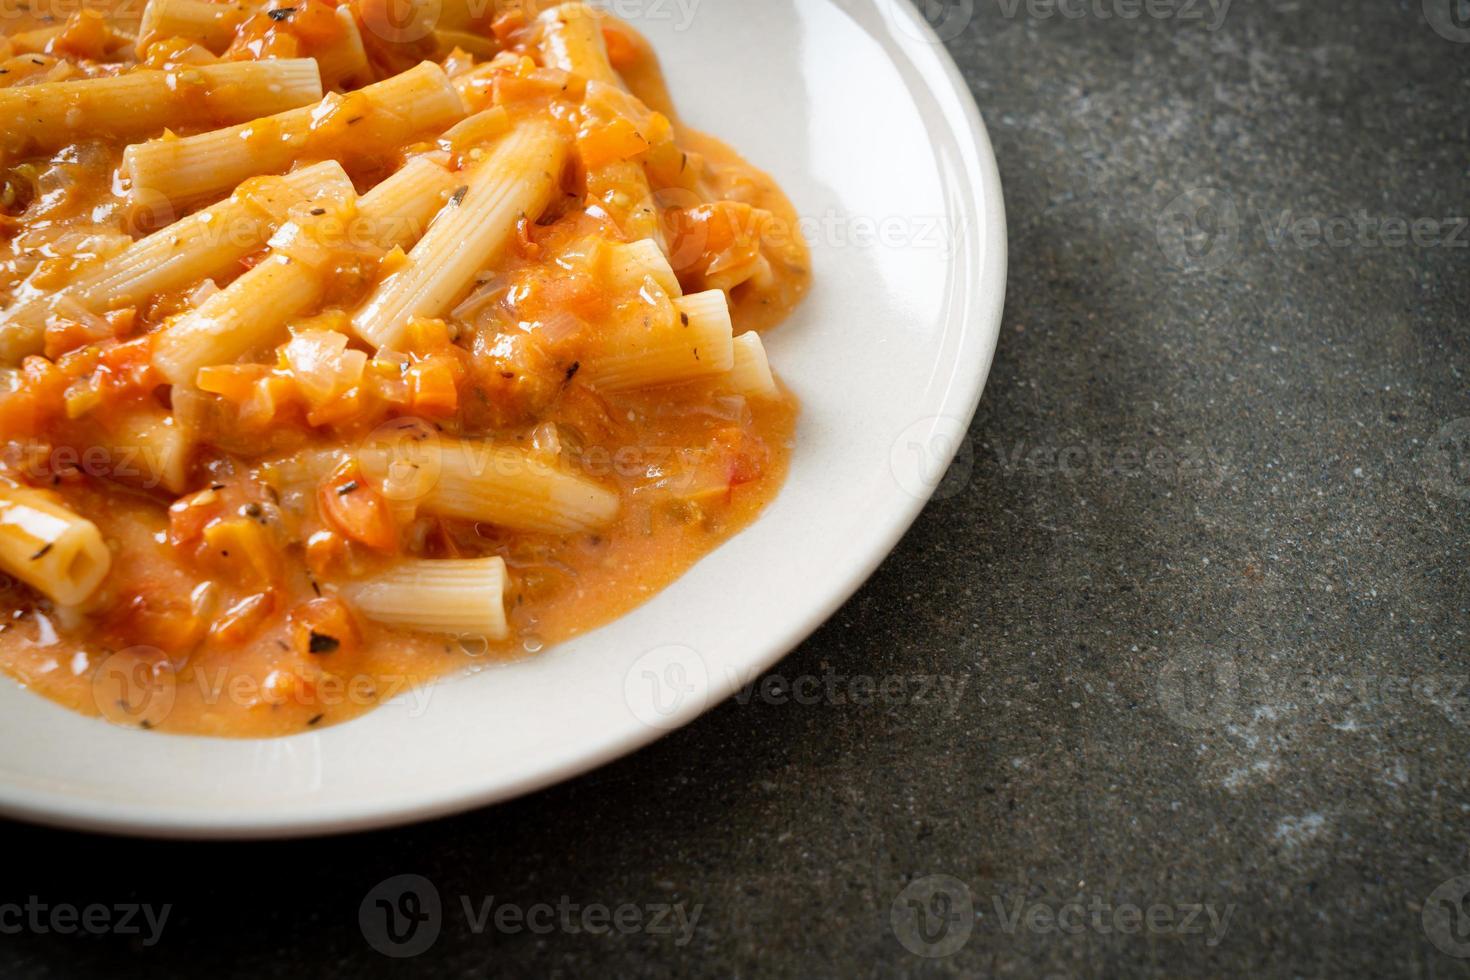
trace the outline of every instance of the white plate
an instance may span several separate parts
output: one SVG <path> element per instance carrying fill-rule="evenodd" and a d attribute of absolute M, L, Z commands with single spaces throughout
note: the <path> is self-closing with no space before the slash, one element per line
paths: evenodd
<path fill-rule="evenodd" d="M 446 681 L 342 726 L 280 740 L 238 741 L 159 736 L 73 715 L 0 677 L 0 812 L 75 827 L 168 837 L 268 837 L 344 831 L 407 822 L 503 800 L 570 777 L 626 754 L 692 719 L 771 666 L 834 612 L 869 576 L 916 517 L 963 438 L 984 384 L 998 335 L 1005 283 L 1005 218 L 995 161 L 975 105 L 947 53 L 907 0 L 604 0 L 650 35 L 685 118 L 723 138 L 776 176 L 805 218 L 815 264 L 815 289 L 797 315 L 769 339 L 772 362 L 805 403 L 789 483 L 759 522 L 703 561 L 654 601 L 611 625 L 528 661 Z"/>

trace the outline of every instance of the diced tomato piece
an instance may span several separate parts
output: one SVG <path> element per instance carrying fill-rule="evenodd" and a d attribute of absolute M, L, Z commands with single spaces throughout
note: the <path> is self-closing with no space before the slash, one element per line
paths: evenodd
<path fill-rule="evenodd" d="M 104 16 L 99 11 L 83 9 L 72 14 L 61 31 L 48 45 L 48 50 L 82 59 L 104 62 L 108 50 L 116 38 Z"/>
<path fill-rule="evenodd" d="M 255 634 L 275 610 L 276 599 L 275 592 L 267 591 L 248 596 L 231 606 L 211 627 L 210 635 L 221 642 L 230 645 L 239 645 Z"/>
<path fill-rule="evenodd" d="M 120 343 L 104 349 L 101 354 L 99 366 L 104 391 L 118 397 L 126 397 L 153 390 L 163 382 L 152 367 L 152 336 L 145 336 L 132 341 Z"/>
<path fill-rule="evenodd" d="M 412 317 L 407 324 L 407 350 L 423 353 L 449 346 L 451 342 L 447 322 L 440 318 Z"/>
<path fill-rule="evenodd" d="M 414 413 L 431 417 L 448 417 L 458 409 L 458 396 L 454 373 L 442 359 L 434 358 L 414 364 L 409 368 L 408 375 L 411 387 L 411 405 Z"/>
<path fill-rule="evenodd" d="M 221 396 L 237 405 L 245 403 L 254 395 L 257 382 L 264 378 L 270 373 L 270 369 L 263 365 L 248 364 L 244 365 L 231 365 L 209 366 L 200 369 L 196 378 L 196 384 L 201 390 Z"/>
<path fill-rule="evenodd" d="M 117 646 L 151 646 L 171 654 L 187 654 L 205 637 L 206 624 L 194 615 L 187 604 L 164 597 L 144 595 L 135 595 L 109 612 L 100 632 L 109 644 Z"/>
<path fill-rule="evenodd" d="M 306 561 L 313 574 L 323 578 L 337 559 L 341 557 L 345 547 L 345 543 L 340 535 L 330 530 L 321 530 L 309 535 L 306 546 Z"/>
<path fill-rule="evenodd" d="M 318 504 L 323 516 L 332 527 L 347 537 L 378 550 L 393 550 L 397 543 L 397 529 L 390 509 L 383 497 L 366 483 L 355 463 L 350 462 L 339 468 L 332 478 L 320 486 L 318 492 Z"/>
<path fill-rule="evenodd" d="M 751 258 L 758 252 L 769 215 L 741 202 L 721 201 L 671 212 L 668 217 L 670 222 L 670 261 L 678 275 L 707 273 L 716 262 L 726 264 Z"/>
<path fill-rule="evenodd" d="M 524 10 L 513 8 L 497 16 L 492 22 L 491 28 L 494 35 L 502 45 L 507 45 L 515 33 L 525 27 L 527 20 Z"/>
<path fill-rule="evenodd" d="M 224 503 L 217 490 L 207 489 L 176 500 L 169 508 L 169 541 L 176 549 L 200 539 L 205 527 L 223 513 Z"/>
<path fill-rule="evenodd" d="M 360 632 L 347 605 L 338 599 L 330 597 L 318 597 L 296 607 L 289 615 L 292 647 L 300 654 L 315 656 L 325 656 L 335 654 L 350 654 L 356 651 L 361 641 Z"/>
<path fill-rule="evenodd" d="M 619 117 L 606 124 L 593 128 L 578 136 L 577 144 L 584 166 L 589 170 L 600 168 L 611 163 L 636 157 L 647 152 L 650 145 L 629 119 Z"/>

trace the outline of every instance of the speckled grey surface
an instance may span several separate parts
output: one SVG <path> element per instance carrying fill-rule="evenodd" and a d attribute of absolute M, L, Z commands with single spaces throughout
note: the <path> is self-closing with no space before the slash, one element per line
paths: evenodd
<path fill-rule="evenodd" d="M 1451 1 L 1238 2 L 1189 21 L 1172 5 L 1073 0 L 1064 18 L 1047 3 L 949 0 L 932 8 L 980 104 L 1000 158 L 1011 225 L 1011 278 L 1002 342 L 967 458 L 888 562 L 847 608 L 778 668 L 783 679 L 821 678 L 816 704 L 772 694 L 729 703 L 635 757 L 530 799 L 434 824 L 346 839 L 271 845 L 197 846 L 106 840 L 7 825 L 1 901 L 172 904 L 162 936 L 62 936 L 28 927 L 0 941 L 0 975 L 45 977 L 219 975 L 543 975 L 1452 976 L 1468 972 L 1470 866 L 1470 574 L 1470 408 L 1470 229 L 1470 29 L 1457 29 Z M 401 872 L 426 876 L 443 901 L 438 941 L 415 960 L 391 960 L 370 947 L 357 914 L 371 888 Z M 490 897 L 552 925 L 549 934 L 472 926 Z M 628 933 L 587 935 L 581 915 L 624 905 Z"/>

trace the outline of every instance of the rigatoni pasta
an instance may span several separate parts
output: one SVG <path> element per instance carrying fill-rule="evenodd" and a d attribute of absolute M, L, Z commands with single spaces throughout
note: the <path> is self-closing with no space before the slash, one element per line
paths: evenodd
<path fill-rule="evenodd" d="M 733 364 L 723 383 L 732 391 L 755 398 L 779 398 L 779 388 L 774 378 L 764 346 L 759 334 L 752 331 L 733 338 Z"/>
<path fill-rule="evenodd" d="M 458 94 L 438 65 L 426 64 L 347 95 L 332 94 L 318 104 L 275 114 L 262 110 L 249 122 L 188 137 L 171 136 L 129 146 L 123 157 L 122 173 L 131 183 L 134 199 L 162 198 L 177 204 L 189 204 L 224 192 L 252 175 L 281 172 L 298 160 L 337 156 L 351 157 L 403 142 L 421 133 L 442 128 L 464 114 Z"/>
<path fill-rule="evenodd" d="M 436 223 L 409 254 L 403 266 L 384 280 L 352 318 L 357 335 L 378 348 L 399 346 L 411 317 L 435 317 L 449 310 L 469 288 L 478 270 L 497 260 L 522 221 L 537 219 L 557 188 L 566 155 L 565 139 L 548 126 L 536 121 L 522 126 L 503 140 L 491 154 L 468 171 L 461 189 L 456 191 Z"/>
<path fill-rule="evenodd" d="M 544 455 L 510 446 L 484 442 L 434 439 L 415 454 L 432 474 L 415 501 L 425 512 L 519 530 L 564 534 L 602 529 L 614 521 L 619 511 L 619 496 L 595 480 L 575 472 Z M 365 473 L 387 481 L 394 478 L 390 471 L 401 459 L 389 450 L 370 445 L 359 454 Z"/>
<path fill-rule="evenodd" d="M 797 405 L 773 373 L 760 336 L 800 300 L 809 273 L 793 210 L 769 177 L 675 119 L 646 45 L 625 24 L 586 5 L 493 12 L 454 0 L 395 19 L 387 0 L 149 0 L 137 24 L 89 12 L 58 24 L 18 23 L 19 42 L 48 52 L 0 81 L 0 134 L 0 598 L 0 667 L 64 702 L 86 706 L 90 665 L 116 649 L 176 684 L 172 711 L 147 720 L 161 730 L 268 736 L 341 721 L 372 703 L 328 698 L 331 689 L 353 683 L 381 696 L 483 657 L 522 657 L 634 607 L 755 516 L 781 486 Z M 40 670 L 37 660 L 54 640 L 78 652 L 74 671 Z"/>
<path fill-rule="evenodd" d="M 324 192 L 314 197 L 314 206 L 283 227 L 272 240 L 272 251 L 223 290 L 212 293 L 200 306 L 166 325 L 158 334 L 153 345 L 153 363 L 166 381 L 180 387 L 192 386 L 200 367 L 233 362 L 246 352 L 271 340 L 292 317 L 299 315 L 318 301 L 326 283 L 326 266 L 335 256 L 333 243 L 321 240 L 350 221 L 357 197 L 350 180 L 340 168 L 324 178 Z"/>
<path fill-rule="evenodd" d="M 50 293 L 26 288 L 0 319 L 0 361 L 12 363 L 42 350 L 45 325 L 51 317 L 99 312 L 138 305 L 150 296 L 169 293 L 236 272 L 242 259 L 261 248 L 293 208 L 307 207 L 341 169 L 335 161 L 325 161 L 277 178 L 251 178 L 237 187 L 232 195 L 133 243 L 114 255 L 82 266 L 63 287 Z"/>
<path fill-rule="evenodd" d="M 112 558 L 96 525 L 68 509 L 59 501 L 43 491 L 0 484 L 0 570 L 16 577 L 60 605 L 71 606 L 84 602 L 94 593 L 111 566 Z"/>
<path fill-rule="evenodd" d="M 317 102 L 323 94 L 317 62 L 311 59 L 281 59 L 261 62 L 229 62 L 156 71 L 143 69 L 119 75 L 53 82 L 0 89 L 0 147 L 11 153 L 54 149 L 81 141 L 103 139 L 141 140 L 158 135 L 170 127 L 225 124 L 271 115 Z"/>
<path fill-rule="evenodd" d="M 403 563 L 382 574 L 352 585 L 347 593 L 364 616 L 376 622 L 434 633 L 442 633 L 502 641 L 508 634 L 504 604 L 504 595 L 508 574 L 504 559 L 499 557 L 464 560 L 426 560 Z"/>

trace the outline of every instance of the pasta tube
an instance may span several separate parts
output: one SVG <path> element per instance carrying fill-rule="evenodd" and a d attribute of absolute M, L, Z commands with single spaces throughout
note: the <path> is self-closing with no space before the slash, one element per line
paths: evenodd
<path fill-rule="evenodd" d="M 96 525 L 58 503 L 53 495 L 38 490 L 0 485 L 0 568 L 63 605 L 77 605 L 87 599 L 98 587 L 110 569 L 111 555 Z"/>
<path fill-rule="evenodd" d="M 372 79 L 372 74 L 360 29 L 350 7 L 345 5 L 338 8 L 335 15 L 340 25 L 340 32 L 327 47 L 313 53 L 319 65 L 324 86 L 337 88 Z"/>
<path fill-rule="evenodd" d="M 384 146 L 399 146 L 424 131 L 441 129 L 464 116 L 464 108 L 457 91 L 439 66 L 426 62 L 410 70 L 354 92 L 330 95 L 317 104 L 257 119 L 243 124 L 183 138 L 166 138 L 129 146 L 124 154 L 122 171 L 131 179 L 133 199 L 159 197 L 180 205 L 216 196 L 254 174 L 283 172 L 298 160 L 339 155 L 348 159 Z"/>
<path fill-rule="evenodd" d="M 674 315 L 665 321 L 655 322 L 641 319 L 601 339 L 595 351 L 589 351 L 582 369 L 593 385 L 604 390 L 615 391 L 672 384 L 729 372 L 735 364 L 731 320 L 725 295 L 718 289 L 677 298 L 673 301 Z"/>
<path fill-rule="evenodd" d="M 388 448 L 364 447 L 358 458 L 365 474 L 373 478 L 398 480 L 404 496 L 411 482 L 419 507 L 431 514 L 489 523 L 511 529 L 569 534 L 604 527 L 616 518 L 620 504 L 618 495 L 601 484 L 563 468 L 552 461 L 515 448 L 486 443 L 445 439 L 410 444 L 411 460 Z M 407 461 L 414 468 L 407 483 L 397 470 Z"/>
<path fill-rule="evenodd" d="M 140 59 L 145 55 L 148 46 L 158 41 L 176 37 L 198 44 L 216 55 L 222 53 L 233 43 L 238 28 L 256 12 L 256 5 L 239 2 L 209 2 L 205 0 L 149 0 L 140 21 L 136 51 Z"/>
<path fill-rule="evenodd" d="M 151 44 L 170 38 L 183 38 L 217 55 L 225 53 L 235 40 L 239 28 L 264 8 L 258 3 L 232 2 L 219 3 L 206 0 L 149 0 L 141 21 L 136 49 L 138 57 L 143 58 Z M 369 66 L 358 24 L 349 7 L 344 5 L 334 12 L 339 24 L 339 33 L 324 45 L 319 42 L 309 53 L 318 63 L 323 86 L 335 88 L 369 76 Z"/>
<path fill-rule="evenodd" d="M 779 394 L 760 335 L 753 330 L 733 339 L 734 354 L 733 365 L 727 376 L 723 379 L 725 387 L 732 391 L 754 397 L 773 398 Z"/>
<path fill-rule="evenodd" d="M 541 35 L 540 46 L 545 64 L 577 74 L 588 80 L 613 85 L 621 85 L 621 81 L 610 62 L 598 15 L 583 3 L 564 3 L 550 9 L 541 14 L 539 20 Z"/>
<path fill-rule="evenodd" d="M 171 384 L 191 386 L 200 367 L 231 362 L 247 351 L 270 342 L 290 318 L 305 311 L 320 298 L 326 278 L 323 262 L 333 253 L 299 242 L 330 227 L 339 228 L 356 197 L 351 181 L 339 166 L 316 201 L 329 207 L 320 206 L 278 231 L 298 246 L 289 250 L 276 246 L 269 255 L 222 290 L 208 297 L 199 307 L 177 318 L 157 335 L 153 350 L 153 364 Z"/>
<path fill-rule="evenodd" d="M 356 202 L 356 214 L 344 214 L 341 206 L 352 205 L 352 185 L 339 167 L 334 179 L 340 207 L 335 212 L 324 208 L 282 229 L 272 241 L 276 247 L 267 258 L 160 333 L 154 349 L 154 363 L 172 384 L 191 385 L 200 367 L 231 362 L 249 350 L 272 342 L 282 333 L 288 320 L 319 302 L 329 280 L 324 266 L 345 249 L 386 251 L 414 243 L 442 204 L 453 178 L 445 169 L 426 159 L 418 157 Z"/>
<path fill-rule="evenodd" d="M 85 139 L 142 139 L 179 126 L 218 125 L 270 115 L 314 103 L 323 96 L 317 64 L 313 59 L 273 59 L 253 62 L 232 62 L 163 70 L 140 69 L 109 77 L 52 82 L 0 89 L 0 140 L 10 152 L 54 149 Z"/>
<path fill-rule="evenodd" d="M 380 623 L 426 632 L 483 637 L 490 640 L 503 640 L 508 634 L 504 603 L 507 569 L 501 557 L 466 560 L 423 560 L 406 562 L 381 575 L 347 587 L 342 591 L 364 617 Z"/>
<path fill-rule="evenodd" d="M 624 87 L 610 62 L 598 14 L 583 3 L 565 3 L 544 12 L 538 20 L 540 28 L 540 48 L 544 64 L 577 74 L 588 81 L 588 95 L 594 94 L 598 86 Z M 635 160 L 615 160 L 598 167 L 596 175 L 589 175 L 589 194 L 597 196 L 630 239 L 653 239 L 664 250 L 664 238 L 652 200 L 652 190 L 642 164 Z"/>
<path fill-rule="evenodd" d="M 289 210 L 306 202 L 341 169 L 330 160 L 280 177 L 261 178 L 243 183 L 229 199 L 194 214 L 132 244 L 117 255 L 82 270 L 69 286 L 56 295 L 30 297 L 9 308 L 0 320 L 0 363 L 11 364 L 42 349 L 46 319 L 52 311 L 77 308 L 94 313 L 141 303 L 150 296 L 182 289 L 203 279 L 223 278 L 238 273 L 240 260 L 259 250 L 285 219 Z"/>
<path fill-rule="evenodd" d="M 435 317 L 447 312 L 468 291 L 478 270 L 496 262 L 516 231 L 519 219 L 539 217 L 557 187 L 566 155 L 565 141 L 551 126 L 528 122 L 509 134 L 496 149 L 469 173 L 462 193 L 458 191 L 408 256 L 407 264 L 380 284 L 353 317 L 353 328 L 367 343 L 380 348 L 400 347 L 408 320 L 414 316 Z"/>
<path fill-rule="evenodd" d="M 602 257 L 606 278 L 614 290 L 621 293 L 637 293 L 647 278 L 651 278 L 671 299 L 682 295 L 682 288 L 669 262 L 655 241 L 650 238 L 627 244 L 606 244 L 602 246 Z"/>

